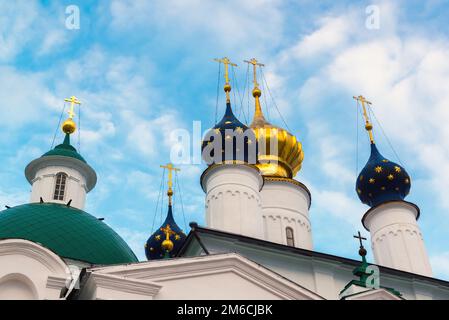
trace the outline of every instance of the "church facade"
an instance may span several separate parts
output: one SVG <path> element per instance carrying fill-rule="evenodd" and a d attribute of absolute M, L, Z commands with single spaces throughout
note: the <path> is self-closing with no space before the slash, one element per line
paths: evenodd
<path fill-rule="evenodd" d="M 257 68 L 263 66 L 254 59 L 247 61 L 254 69 L 253 94 L 255 111 L 252 123 L 246 126 L 234 115 L 230 99 L 229 58 L 217 59 L 224 65 L 226 109 L 222 119 L 204 136 L 202 143 L 202 155 L 207 167 L 199 179 L 205 194 L 205 227 L 192 222 L 188 233 L 184 233 L 174 220 L 172 203 L 173 191 L 172 173 L 177 169 L 171 164 L 162 167 L 168 171 L 168 202 L 166 218 L 144 244 L 147 261 L 140 261 L 122 238 L 100 219 L 84 211 L 87 195 L 95 186 L 97 179 L 95 171 L 71 144 L 70 138 L 76 129 L 73 110 L 79 102 L 74 96 L 67 100 L 70 104 L 69 118 L 63 123 L 64 141 L 29 164 L 24 173 L 31 186 L 30 202 L 0 212 L 0 299 L 60 299 L 64 300 L 121 299 L 155 300 L 170 299 L 221 299 L 366 300 L 381 299 L 386 300 L 449 299 L 449 282 L 434 278 L 418 222 L 420 211 L 418 206 L 405 200 L 410 190 L 411 179 L 405 168 L 383 157 L 374 141 L 372 124 L 366 110 L 370 103 L 362 96 L 354 97 L 361 106 L 370 140 L 371 156 L 357 178 L 355 192 L 361 201 L 371 208 L 360 215 L 364 228 L 369 232 L 375 263 L 368 263 L 361 233 L 356 237 L 360 240 L 359 261 L 314 251 L 312 231 L 309 215 L 312 197 L 308 187 L 294 178 L 302 166 L 304 155 L 301 143 L 286 129 L 269 123 L 264 117 L 259 99 L 262 93 L 257 80 Z"/>

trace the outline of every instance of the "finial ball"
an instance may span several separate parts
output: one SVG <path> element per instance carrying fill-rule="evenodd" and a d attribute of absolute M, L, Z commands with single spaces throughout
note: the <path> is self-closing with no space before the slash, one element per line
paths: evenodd
<path fill-rule="evenodd" d="M 359 255 L 363 257 L 367 255 L 367 252 L 365 248 L 363 247 L 362 246 L 359 250 Z"/>
<path fill-rule="evenodd" d="M 163 249 L 167 251 L 168 252 L 172 251 L 174 246 L 173 242 L 171 240 L 167 239 L 163 241 L 161 245 Z"/>
<path fill-rule="evenodd" d="M 224 85 L 224 91 L 226 92 L 230 92 L 231 90 L 231 85 L 227 83 L 227 84 Z"/>
<path fill-rule="evenodd" d="M 67 134 L 71 134 L 75 132 L 76 128 L 76 126 L 75 122 L 71 119 L 67 119 L 63 124 L 62 127 L 62 131 Z"/>
<path fill-rule="evenodd" d="M 260 89 L 256 87 L 257 88 L 254 88 L 252 92 L 254 98 L 255 97 L 260 97 L 261 95 L 261 91 Z"/>
<path fill-rule="evenodd" d="M 369 131 L 373 129 L 373 127 L 371 123 L 367 123 L 365 126 L 365 129 Z"/>

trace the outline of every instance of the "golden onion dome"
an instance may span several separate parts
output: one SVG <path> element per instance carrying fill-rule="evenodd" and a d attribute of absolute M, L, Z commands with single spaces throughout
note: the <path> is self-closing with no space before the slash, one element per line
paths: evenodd
<path fill-rule="evenodd" d="M 253 120 L 250 126 L 254 131 L 259 146 L 258 162 L 256 165 L 260 170 L 263 176 L 269 176 L 289 178 L 293 178 L 301 168 L 304 155 L 301 143 L 297 141 L 296 137 L 285 129 L 271 124 L 265 120 L 261 107 L 259 98 L 262 92 L 256 86 L 253 91 L 253 95 L 255 99 L 255 112 Z M 275 147 L 271 148 L 270 145 L 277 142 L 277 152 Z"/>

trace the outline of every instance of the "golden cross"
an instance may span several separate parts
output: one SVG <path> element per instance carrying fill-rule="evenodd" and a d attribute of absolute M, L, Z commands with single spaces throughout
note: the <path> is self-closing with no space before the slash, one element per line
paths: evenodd
<path fill-rule="evenodd" d="M 169 163 L 166 165 L 160 165 L 160 167 L 168 170 L 168 189 L 167 194 L 169 197 L 169 203 L 171 206 L 171 198 L 173 194 L 172 185 L 173 187 L 173 179 L 172 172 L 175 171 L 180 171 L 180 169 L 173 166 L 173 164 Z"/>
<path fill-rule="evenodd" d="M 237 64 L 231 62 L 229 58 L 225 57 L 221 59 L 214 59 L 214 61 L 221 63 L 223 63 L 225 67 L 224 78 L 225 76 L 225 81 L 224 90 L 226 94 L 227 103 L 228 102 L 230 102 L 230 97 L 229 92 L 231 91 L 231 87 L 229 77 L 229 65 L 233 66 L 237 66 Z"/>
<path fill-rule="evenodd" d="M 70 110 L 68 111 L 70 120 L 71 119 L 73 119 L 74 115 L 74 106 L 75 104 L 80 105 L 81 103 L 75 96 L 70 96 L 72 97 L 64 99 L 66 102 L 70 102 L 71 103 Z"/>
<path fill-rule="evenodd" d="M 374 140 L 372 132 L 373 127 L 368 115 L 365 104 L 369 105 L 373 104 L 371 102 L 366 100 L 362 95 L 357 96 L 359 97 L 353 96 L 353 98 L 359 102 L 361 102 L 363 113 L 363 115 L 365 119 L 365 129 L 368 131 L 371 144 L 372 143 L 374 143 Z"/>
<path fill-rule="evenodd" d="M 161 227 L 160 229 L 166 236 L 166 240 L 170 240 L 170 236 L 175 234 L 177 233 L 172 230 L 171 229 L 171 228 L 169 224 L 167 224 L 166 227 Z"/>
<path fill-rule="evenodd" d="M 254 58 L 252 58 L 252 59 L 248 61 L 249 60 L 244 60 L 244 62 L 248 63 L 253 65 L 253 72 L 254 80 L 253 78 L 254 87 L 257 88 L 258 88 L 259 85 L 257 81 L 257 66 L 262 67 L 266 65 L 260 63 Z"/>
<path fill-rule="evenodd" d="M 225 66 L 225 71 L 224 75 L 226 84 L 229 84 L 229 72 L 228 67 L 229 65 L 233 66 L 237 66 L 237 64 L 231 62 L 229 58 L 225 57 L 221 59 L 216 58 L 216 59 L 213 60 L 220 63 L 223 63 Z"/>

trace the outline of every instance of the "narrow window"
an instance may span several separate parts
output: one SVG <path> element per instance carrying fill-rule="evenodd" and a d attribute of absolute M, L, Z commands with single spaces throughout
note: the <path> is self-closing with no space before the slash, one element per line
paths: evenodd
<path fill-rule="evenodd" d="M 291 227 L 287 227 L 286 230 L 286 236 L 287 244 L 288 246 L 292 246 L 296 245 L 294 243 L 294 233 L 292 228 Z"/>
<path fill-rule="evenodd" d="M 64 200 L 65 191 L 66 185 L 66 180 L 67 176 L 65 173 L 59 172 L 61 173 L 56 174 L 56 181 L 54 195 L 54 200 Z"/>

